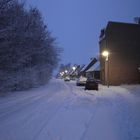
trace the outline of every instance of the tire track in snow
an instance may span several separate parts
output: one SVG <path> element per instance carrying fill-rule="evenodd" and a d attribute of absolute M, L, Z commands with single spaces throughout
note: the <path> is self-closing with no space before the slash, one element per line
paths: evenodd
<path fill-rule="evenodd" d="M 38 132 L 33 138 L 32 140 L 39 140 L 40 135 L 44 132 L 42 131 L 45 131 L 48 123 L 50 122 L 61 109 L 65 107 L 65 105 L 63 105 L 67 102 L 64 102 L 65 100 L 68 101 L 70 97 L 70 92 L 71 94 L 69 86 L 67 84 L 63 83 L 60 84 L 64 84 L 63 85 L 65 89 L 64 92 L 65 90 L 65 95 L 68 95 L 61 101 L 63 101 L 54 111 L 53 113 L 50 114 L 52 115 L 48 114 L 50 115 L 49 119 L 46 120 L 40 128 Z M 52 134 L 48 134 L 49 136 L 49 138 L 50 136 L 52 140 L 54 140 L 51 135 Z M 49 132 L 50 131 L 46 132 L 49 133 Z"/>
<path fill-rule="evenodd" d="M 8 108 L 6 105 L 6 108 L 4 103 L 4 105 L 1 105 L 0 112 L 0 120 L 2 120 L 2 118 L 6 118 L 6 116 L 9 116 L 15 113 L 16 112 L 20 112 L 24 110 L 29 106 L 30 108 L 30 105 L 36 104 L 40 102 L 41 100 L 45 98 L 49 98 L 53 96 L 55 92 L 51 94 L 45 94 L 47 93 L 43 94 L 42 91 L 40 94 L 40 92 L 32 96 L 28 96 L 28 93 L 27 95 L 26 93 L 27 97 L 26 97 L 22 99 L 21 98 L 16 100 L 12 101 L 12 104 L 8 102 L 6 104 L 8 104 Z M 62 88 L 59 89 L 63 90 Z"/>

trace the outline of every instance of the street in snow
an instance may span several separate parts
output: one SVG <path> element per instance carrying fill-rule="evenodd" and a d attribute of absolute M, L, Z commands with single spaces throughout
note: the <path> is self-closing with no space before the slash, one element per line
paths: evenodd
<path fill-rule="evenodd" d="M 105 86 L 99 85 L 99 91 L 85 91 L 83 87 L 77 87 L 73 81 L 69 82 L 64 82 L 63 80 L 59 80 L 53 79 L 48 85 L 37 88 L 32 89 L 28 91 L 23 91 L 17 92 L 0 97 L 0 140 L 139 140 L 140 138 L 140 93 L 140 85 L 123 86 L 113 87 L 108 88 Z"/>

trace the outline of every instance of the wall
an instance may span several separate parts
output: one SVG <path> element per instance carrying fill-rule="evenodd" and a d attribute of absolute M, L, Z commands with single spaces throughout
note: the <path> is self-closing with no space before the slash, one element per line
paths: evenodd
<path fill-rule="evenodd" d="M 121 25 L 116 25 L 107 29 L 106 33 L 106 37 L 100 42 L 100 54 L 103 50 L 108 49 L 110 53 L 109 58 L 109 80 L 111 85 L 130 84 L 135 84 L 140 82 L 140 74 L 138 70 L 138 68 L 140 65 L 140 26 L 127 26 L 125 24 Z M 107 84 L 107 65 L 103 57 L 100 57 L 101 65 L 101 78 L 102 84 Z"/>

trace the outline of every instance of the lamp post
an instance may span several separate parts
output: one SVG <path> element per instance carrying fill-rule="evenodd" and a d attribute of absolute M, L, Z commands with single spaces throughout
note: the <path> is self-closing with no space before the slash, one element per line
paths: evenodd
<path fill-rule="evenodd" d="M 73 72 L 72 70 L 72 75 L 71 75 L 73 80 L 74 79 L 76 78 L 76 66 L 73 66 L 72 68 Z"/>
<path fill-rule="evenodd" d="M 102 56 L 106 57 L 105 61 L 107 62 L 107 85 L 109 89 L 109 52 L 107 50 L 102 52 Z"/>

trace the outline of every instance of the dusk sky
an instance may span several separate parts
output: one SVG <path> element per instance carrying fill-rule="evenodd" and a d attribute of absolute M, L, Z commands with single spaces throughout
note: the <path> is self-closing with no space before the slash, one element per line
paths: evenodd
<path fill-rule="evenodd" d="M 98 55 L 99 51 L 99 40 L 100 30 L 105 27 L 108 21 L 112 21 L 127 22 L 133 23 L 134 21 L 133 22 L 134 17 L 140 16 L 140 0 L 27 0 L 27 4 L 29 4 L 37 7 L 41 12 L 43 16 L 45 22 L 48 26 L 50 31 L 51 31 L 53 36 L 57 38 L 57 42 L 60 47 L 63 48 L 63 52 L 61 56 L 61 63 L 72 63 L 84 64 L 88 63 L 90 58 Z"/>

